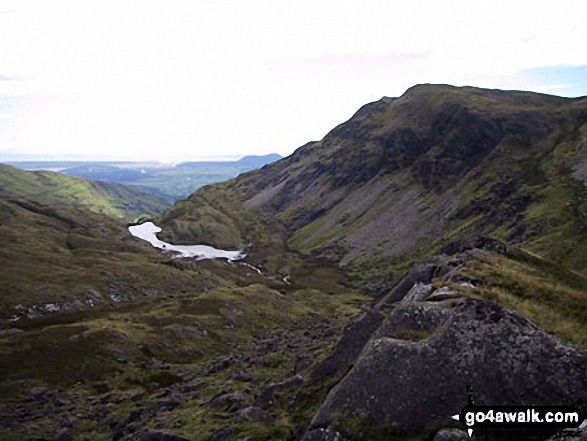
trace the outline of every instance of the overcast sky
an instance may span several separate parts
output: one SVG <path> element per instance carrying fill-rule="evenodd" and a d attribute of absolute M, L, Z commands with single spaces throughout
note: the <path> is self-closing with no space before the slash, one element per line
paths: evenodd
<path fill-rule="evenodd" d="M 435 83 L 536 91 L 571 97 L 587 95 L 587 1 L 572 1 L 446 1 L 319 1 L 196 0 L 182 1 L 0 0 L 0 160 L 8 160 L 19 154 L 70 156 L 81 158 L 156 160 L 170 162 L 214 156 L 238 156 L 276 152 L 286 156 L 308 141 L 321 139 L 330 129 L 351 117 L 360 106 L 385 96 L 397 96 L 416 83 Z"/>

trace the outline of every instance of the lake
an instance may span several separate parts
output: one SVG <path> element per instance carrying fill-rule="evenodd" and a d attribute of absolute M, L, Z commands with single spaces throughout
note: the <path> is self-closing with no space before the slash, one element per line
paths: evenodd
<path fill-rule="evenodd" d="M 230 261 L 240 260 L 247 256 L 245 253 L 239 250 L 235 251 L 229 251 L 217 249 L 213 247 L 205 245 L 175 245 L 162 241 L 157 238 L 156 233 L 160 232 L 163 230 L 151 222 L 147 222 L 137 225 L 132 225 L 128 227 L 130 234 L 138 238 L 149 242 L 152 246 L 172 255 L 172 257 L 179 258 L 194 258 L 197 260 L 222 258 Z"/>

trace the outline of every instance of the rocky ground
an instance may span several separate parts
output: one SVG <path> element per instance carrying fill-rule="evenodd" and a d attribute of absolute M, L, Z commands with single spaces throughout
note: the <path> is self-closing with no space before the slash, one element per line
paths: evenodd
<path fill-rule="evenodd" d="M 587 353 L 547 334 L 526 318 L 493 302 L 482 299 L 480 294 L 487 282 L 464 271 L 477 260 L 491 260 L 495 249 L 503 256 L 514 252 L 498 241 L 486 241 L 478 247 L 450 256 L 439 256 L 417 266 L 371 311 L 347 330 L 337 347 L 314 373 L 324 377 L 335 376 L 349 370 L 330 392 L 312 420 L 303 441 L 329 441 L 345 439 L 428 439 L 441 427 L 452 427 L 451 416 L 459 413 L 471 398 L 476 405 L 499 406 L 538 406 L 558 405 L 583 406 L 587 401 Z M 505 439 L 543 440 L 557 431 L 517 431 L 501 433 Z M 434 439 L 462 439 L 463 432 L 437 433 Z M 356 342 L 362 342 L 362 349 L 357 351 Z M 580 434 L 573 439 L 583 439 Z"/>
<path fill-rule="evenodd" d="M 30 397 L 23 402 L 2 405 L 0 412 L 1 433 L 4 439 L 54 439 L 62 441 L 72 439 L 157 439 L 153 433 L 199 433 L 198 439 L 225 440 L 242 433 L 262 431 L 269 435 L 274 428 L 276 420 L 284 418 L 284 414 L 299 387 L 305 383 L 304 377 L 326 348 L 340 336 L 341 321 L 332 319 L 289 334 L 278 328 L 257 337 L 245 347 L 237 348 L 231 355 L 221 357 L 204 366 L 173 366 L 152 358 L 149 368 L 159 380 L 158 384 L 146 388 L 138 387 L 123 391 L 106 391 L 100 394 L 91 393 L 80 386 L 69 390 L 34 387 L 28 391 Z M 280 436 L 289 437 L 290 433 L 280 427 Z M 150 433 L 151 438 L 144 438 L 144 433 Z M 89 434 L 80 437 L 81 431 Z"/>

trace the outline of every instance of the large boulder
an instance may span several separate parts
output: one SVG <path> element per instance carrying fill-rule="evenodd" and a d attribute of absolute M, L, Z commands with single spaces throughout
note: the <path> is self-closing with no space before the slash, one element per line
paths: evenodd
<path fill-rule="evenodd" d="M 416 294 L 426 291 L 422 285 L 416 285 L 392 311 L 373 334 L 352 369 L 331 391 L 310 424 L 308 435 L 320 428 L 334 427 L 336 421 L 359 418 L 376 425 L 398 429 L 417 430 L 440 426 L 446 423 L 466 405 L 470 390 L 475 405 L 574 405 L 580 400 L 587 400 L 587 353 L 565 344 L 542 331 L 527 319 L 494 303 L 467 298 L 432 301 L 433 295 L 422 301 L 422 296 Z"/>

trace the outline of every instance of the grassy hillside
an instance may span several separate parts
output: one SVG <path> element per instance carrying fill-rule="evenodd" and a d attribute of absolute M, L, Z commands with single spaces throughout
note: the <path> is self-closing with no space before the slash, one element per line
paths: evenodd
<path fill-rule="evenodd" d="M 468 297 L 498 303 L 517 312 L 564 342 L 586 350 L 587 240 L 587 101 L 527 93 L 420 85 L 397 99 L 386 98 L 367 105 L 321 140 L 301 147 L 292 156 L 226 182 L 208 186 L 168 208 L 156 221 L 164 229 L 159 238 L 175 243 L 201 243 L 223 248 L 245 247 L 248 254 L 244 262 L 174 260 L 127 233 L 125 202 L 113 202 L 105 186 L 49 173 L 28 173 L 0 167 L 0 233 L 4 239 L 0 258 L 0 439 L 135 439 L 150 429 L 160 438 L 170 433 L 196 440 L 299 440 L 328 394 L 350 370 L 376 326 L 396 311 L 397 305 L 384 301 L 404 281 L 412 288 L 411 267 L 424 259 L 431 270 L 426 282 L 439 289 L 434 300 L 450 310 Z M 427 339 L 429 333 L 400 329 L 391 337 L 404 346 Z M 378 428 L 366 419 L 346 431 L 361 439 Z M 474 247 L 477 237 L 488 235 L 503 239 Z M 510 341 L 497 341 L 508 355 Z M 419 369 L 415 367 L 400 373 L 407 378 Z M 479 305 L 479 315 L 496 308 Z"/>
<path fill-rule="evenodd" d="M 0 194 L 53 204 L 78 207 L 85 207 L 95 212 L 130 220 L 142 215 L 153 216 L 163 211 L 169 204 L 170 200 L 133 187 L 96 181 L 91 181 L 47 171 L 37 171 L 33 172 L 25 171 L 6 165 L 0 164 Z"/>
<path fill-rule="evenodd" d="M 457 284 L 450 284 L 452 289 L 470 297 L 498 303 L 529 319 L 542 329 L 566 342 L 582 349 L 587 350 L 587 275 L 575 271 L 537 255 L 510 246 L 504 251 L 478 254 L 454 273 L 453 278 L 475 281 L 479 289 L 475 289 Z M 435 283 L 440 286 L 441 281 L 436 279 Z"/>
<path fill-rule="evenodd" d="M 453 243 L 488 234 L 524 247 L 579 270 L 587 270 L 587 252 L 577 244 L 587 241 L 587 191 L 585 185 L 587 130 L 587 98 L 570 99 L 532 93 L 426 85 L 413 87 L 398 99 L 386 98 L 363 107 L 348 121 L 335 128 L 322 140 L 302 147 L 289 157 L 224 184 L 205 188 L 167 211 L 162 218 L 180 239 L 189 240 L 203 232 L 236 243 L 258 242 L 266 227 L 258 229 L 255 225 L 268 223 L 287 240 L 287 246 L 314 258 L 327 259 L 354 273 L 363 285 L 368 281 L 374 293 L 383 291 L 412 263 Z"/>
<path fill-rule="evenodd" d="M 87 209 L 39 203 L 0 195 L 0 233 L 4 239 L 0 255 L 0 439 L 15 440 L 54 437 L 64 429 L 77 437 L 104 440 L 130 434 L 138 427 L 170 430 L 203 440 L 226 425 L 226 415 L 235 415 L 235 402 L 253 404 L 268 386 L 305 372 L 327 353 L 346 324 L 358 311 L 358 306 L 368 300 L 346 285 L 344 274 L 331 267 L 306 263 L 294 254 L 281 255 L 281 263 L 290 278 L 268 276 L 237 262 L 173 260 L 128 233 L 124 222 Z M 267 418 L 263 423 L 240 420 L 231 423 L 239 433 L 282 438 L 301 423 L 287 409 L 295 391 L 289 386 L 279 390 Z"/>

